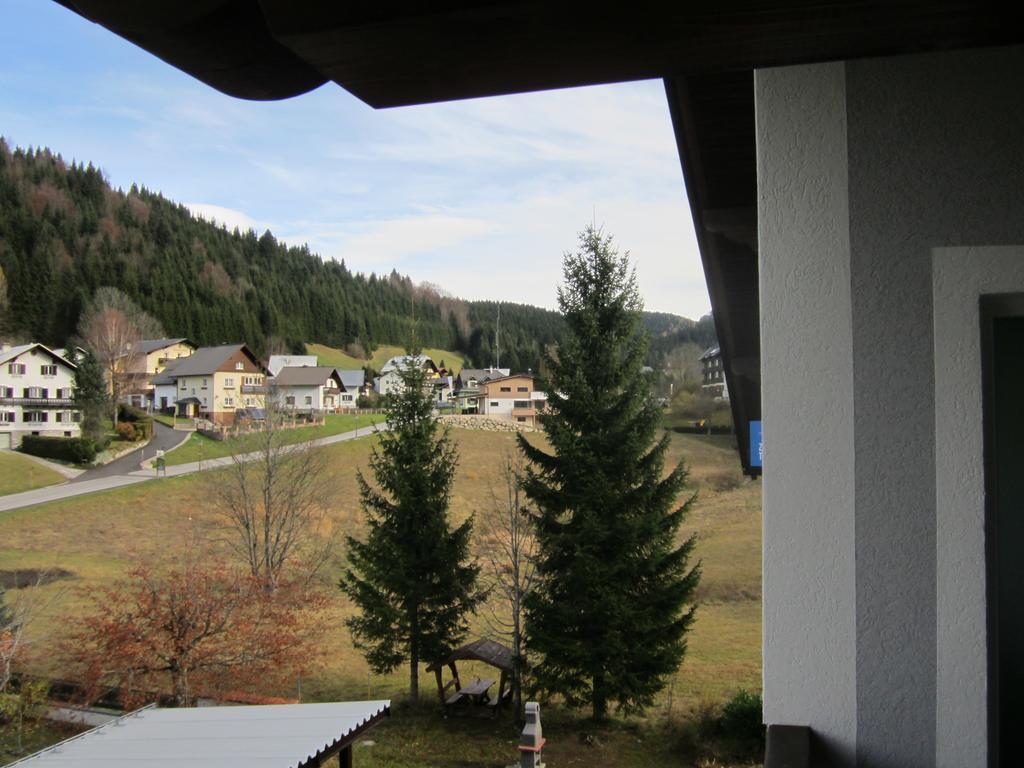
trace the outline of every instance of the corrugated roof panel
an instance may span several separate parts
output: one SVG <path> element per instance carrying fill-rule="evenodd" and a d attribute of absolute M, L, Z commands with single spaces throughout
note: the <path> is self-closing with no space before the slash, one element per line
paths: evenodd
<path fill-rule="evenodd" d="M 358 733 L 366 724 L 388 712 L 390 700 L 360 702 L 187 708 L 175 709 L 147 708 L 99 727 L 12 764 L 26 768 L 95 768 L 124 765 L 185 766 L 192 768 L 293 768 Z"/>

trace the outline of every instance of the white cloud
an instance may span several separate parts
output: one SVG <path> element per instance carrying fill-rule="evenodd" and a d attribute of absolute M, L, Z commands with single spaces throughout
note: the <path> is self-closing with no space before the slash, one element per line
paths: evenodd
<path fill-rule="evenodd" d="M 267 229 L 273 229 L 267 224 L 256 220 L 240 211 L 218 205 L 205 203 L 193 203 L 184 203 L 184 205 L 195 217 L 224 226 L 229 230 L 237 228 L 242 232 L 252 229 L 260 234 Z"/>

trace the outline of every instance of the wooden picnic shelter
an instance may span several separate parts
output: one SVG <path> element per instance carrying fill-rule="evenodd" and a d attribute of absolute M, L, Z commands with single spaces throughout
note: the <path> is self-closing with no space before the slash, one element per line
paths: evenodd
<path fill-rule="evenodd" d="M 508 647 L 495 641 L 485 638 L 471 642 L 456 649 L 445 659 L 433 662 L 426 669 L 435 673 L 440 701 L 444 707 L 451 708 L 464 706 L 489 708 L 493 713 L 510 701 L 512 692 L 510 681 L 513 670 L 513 651 Z M 466 684 L 462 683 L 457 666 L 459 660 L 468 661 L 480 661 L 500 671 L 497 694 L 492 697 L 489 690 L 496 682 L 492 679 L 476 679 Z M 443 668 L 447 666 L 451 673 L 451 679 L 444 683 Z"/>

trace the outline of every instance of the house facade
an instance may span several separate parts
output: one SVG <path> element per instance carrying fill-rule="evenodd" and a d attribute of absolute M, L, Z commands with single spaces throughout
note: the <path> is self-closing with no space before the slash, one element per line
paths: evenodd
<path fill-rule="evenodd" d="M 268 380 L 268 398 L 272 398 L 277 408 L 287 412 L 314 413 L 325 411 L 334 412 L 341 406 L 343 390 L 341 377 L 334 367 L 322 366 L 287 366 L 279 369 L 277 375 Z"/>
<path fill-rule="evenodd" d="M 218 424 L 229 425 L 234 423 L 238 412 L 248 409 L 262 410 L 265 406 L 267 369 L 244 344 L 199 348 L 189 357 L 177 360 L 168 375 L 175 383 L 175 408 L 179 416 L 203 418 Z"/>
<path fill-rule="evenodd" d="M 546 403 L 546 394 L 534 389 L 534 376 L 527 374 L 517 374 L 483 381 L 479 387 L 479 414 L 510 420 L 535 426 L 537 414 L 542 411 Z"/>
<path fill-rule="evenodd" d="M 0 449 L 17 448 L 25 434 L 58 437 L 78 437 L 80 433 L 80 414 L 73 406 L 73 394 L 76 366 L 42 344 L 31 343 L 17 346 L 0 346 Z"/>
<path fill-rule="evenodd" d="M 197 348 L 195 344 L 186 338 L 147 339 L 139 342 L 132 364 L 132 370 L 127 380 L 123 399 L 134 406 L 145 409 L 153 409 L 158 407 L 155 386 L 153 379 L 164 371 L 167 366 L 180 359 L 191 355 Z"/>
<path fill-rule="evenodd" d="M 725 376 L 721 351 L 720 347 L 716 346 L 705 350 L 699 359 L 702 366 L 702 391 L 707 394 L 717 399 L 728 400 L 728 389 Z"/>
<path fill-rule="evenodd" d="M 407 363 L 409 356 L 397 356 L 388 360 L 382 368 L 379 377 L 374 379 L 374 388 L 377 393 L 383 395 L 398 393 L 402 391 L 403 383 L 400 371 Z M 433 360 L 426 355 L 417 355 L 414 362 L 426 371 L 428 384 L 433 387 L 433 381 L 439 377 L 438 369 Z"/>
<path fill-rule="evenodd" d="M 341 392 L 339 396 L 339 408 L 344 409 L 355 409 L 358 405 L 358 400 L 361 395 L 368 394 L 369 388 L 366 383 L 366 375 L 363 369 L 338 369 L 336 371 L 341 383 Z"/>
<path fill-rule="evenodd" d="M 477 369 L 463 368 L 455 378 L 452 399 L 455 411 L 462 414 L 480 414 L 479 399 L 481 391 L 480 385 L 489 380 L 510 375 L 510 369 L 493 368 Z"/>

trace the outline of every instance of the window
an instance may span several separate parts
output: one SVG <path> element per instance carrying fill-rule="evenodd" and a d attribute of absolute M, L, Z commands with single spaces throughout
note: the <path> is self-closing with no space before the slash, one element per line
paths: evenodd
<path fill-rule="evenodd" d="M 227 407 L 233 407 L 234 405 L 233 398 L 227 395 L 224 399 L 224 405 Z"/>
<path fill-rule="evenodd" d="M 224 381 L 224 388 L 234 388 L 235 386 L 233 377 L 227 377 Z"/>
<path fill-rule="evenodd" d="M 24 391 L 23 397 L 33 399 L 45 399 L 47 396 L 47 389 L 40 387 L 26 387 Z"/>
<path fill-rule="evenodd" d="M 490 407 L 495 408 L 499 406 L 499 402 L 497 401 L 490 401 Z"/>
<path fill-rule="evenodd" d="M 55 413 L 55 422 L 61 423 L 65 422 L 66 418 L 66 414 L 59 411 Z"/>
<path fill-rule="evenodd" d="M 527 400 L 515 400 L 513 404 L 513 408 L 531 408 L 532 406 L 531 401 Z"/>
<path fill-rule="evenodd" d="M 41 375 L 46 376 L 56 376 L 57 372 L 57 365 L 43 365 L 40 367 Z"/>
<path fill-rule="evenodd" d="M 235 363 L 235 370 L 241 371 L 244 370 L 244 363 L 240 361 Z"/>
<path fill-rule="evenodd" d="M 13 387 L 0 387 L 0 397 L 11 398 L 15 397 Z"/>
<path fill-rule="evenodd" d="M 64 431 L 63 434 L 64 437 L 70 437 L 72 436 L 72 432 L 70 431 Z"/>
<path fill-rule="evenodd" d="M 305 404 L 311 406 L 313 401 L 312 396 L 305 396 Z"/>
<path fill-rule="evenodd" d="M 526 422 L 526 417 L 522 416 L 520 416 L 516 418 L 517 422 L 523 423 Z"/>
<path fill-rule="evenodd" d="M 517 392 L 523 393 L 528 392 L 529 392 L 529 387 L 523 386 L 519 386 L 521 387 L 517 387 Z"/>
<path fill-rule="evenodd" d="M 48 421 L 48 413 L 43 411 L 27 411 L 23 413 L 23 421 L 33 423 L 44 423 Z"/>
<path fill-rule="evenodd" d="M 341 397 L 342 401 L 349 402 L 353 401 L 353 395 L 349 394 L 342 394 Z"/>
<path fill-rule="evenodd" d="M 511 387 L 500 387 L 500 391 L 503 392 L 512 392 Z"/>
<path fill-rule="evenodd" d="M 204 395 L 201 400 L 202 404 L 204 407 L 207 406 L 207 399 Z"/>
<path fill-rule="evenodd" d="M 205 390 L 208 386 L 208 379 L 204 377 L 202 380 L 201 388 Z"/>
<path fill-rule="evenodd" d="M 72 422 L 77 423 L 81 422 L 81 413 L 77 411 L 75 411 L 71 414 L 72 418 Z"/>
<path fill-rule="evenodd" d="M 0 422 L 9 423 L 14 423 L 16 420 L 16 416 L 15 412 L 11 411 L 7 411 L 5 412 L 0 412 Z"/>
<path fill-rule="evenodd" d="M 19 363 L 10 363 L 8 366 L 8 370 L 9 374 L 14 375 L 24 375 L 26 371 L 26 365 Z"/>
<path fill-rule="evenodd" d="M 56 391 L 56 397 L 59 399 L 72 399 L 73 395 L 72 388 L 58 388 Z"/>
<path fill-rule="evenodd" d="M 285 401 L 286 405 L 290 406 L 294 406 L 295 402 L 295 400 L 294 396 L 286 396 Z"/>

